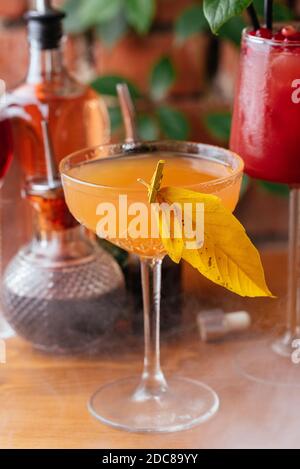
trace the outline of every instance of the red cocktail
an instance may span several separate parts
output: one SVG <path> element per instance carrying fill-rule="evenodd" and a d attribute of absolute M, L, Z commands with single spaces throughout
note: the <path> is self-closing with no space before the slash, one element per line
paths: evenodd
<path fill-rule="evenodd" d="M 242 156 L 245 162 L 245 170 L 250 176 L 276 182 L 290 184 L 289 258 L 287 317 L 285 332 L 281 338 L 272 344 L 273 350 L 283 356 L 287 356 L 291 359 L 294 349 L 300 345 L 300 277 L 299 273 L 300 259 L 300 103 L 300 34 L 299 24 L 290 26 L 278 26 L 272 31 L 265 28 L 255 31 L 244 30 L 242 41 L 240 70 L 235 100 L 230 148 Z M 277 382 L 282 381 L 287 382 L 287 369 L 277 371 L 280 362 L 274 363 L 271 358 L 267 364 L 252 353 L 247 375 L 256 379 Z M 290 382 L 300 384 L 299 370 L 290 372 Z M 256 347 L 262 357 L 266 351 L 261 351 Z M 261 373 L 258 379 L 259 369 Z M 265 378 L 269 374 L 269 379 Z"/>
<path fill-rule="evenodd" d="M 242 156 L 245 162 L 245 169 L 248 174 L 253 177 L 292 185 L 300 183 L 300 133 L 299 129 L 300 115 L 300 35 L 295 27 L 283 27 L 279 32 L 273 33 L 265 29 L 255 32 L 244 31 L 241 52 L 241 62 L 235 102 L 230 147 L 236 152 Z"/>
<path fill-rule="evenodd" d="M 12 159 L 13 153 L 12 130 L 11 125 L 9 120 L 0 115 L 0 188 L 3 182 L 3 179 L 8 169 Z"/>

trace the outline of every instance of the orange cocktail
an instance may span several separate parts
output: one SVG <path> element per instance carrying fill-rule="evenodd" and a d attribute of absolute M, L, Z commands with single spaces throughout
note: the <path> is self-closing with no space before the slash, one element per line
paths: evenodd
<path fill-rule="evenodd" d="M 238 200 L 243 168 L 242 160 L 232 152 L 216 147 L 186 142 L 164 142 L 132 143 L 120 145 L 110 145 L 85 150 L 64 159 L 60 166 L 66 199 L 70 211 L 80 223 L 102 236 L 104 227 L 101 220 L 99 230 L 99 221 L 106 210 L 115 216 L 116 225 L 114 234 L 109 230 L 108 239 L 115 244 L 140 256 L 144 308 L 145 340 L 144 370 L 141 378 L 128 378 L 106 385 L 95 392 L 89 403 L 89 409 L 93 416 L 105 423 L 120 429 L 139 432 L 167 432 L 183 430 L 205 421 L 217 411 L 219 403 L 218 397 L 214 391 L 205 384 L 186 378 L 176 377 L 166 380 L 160 366 L 159 328 L 160 314 L 161 266 L 165 252 L 161 239 L 152 232 L 151 213 L 154 204 L 149 203 L 147 188 L 142 185 L 150 182 L 151 194 L 157 182 L 158 169 L 157 162 L 164 160 L 163 178 L 161 182 L 161 188 L 168 186 L 189 189 L 195 192 L 214 194 L 220 197 L 224 205 L 232 212 Z M 146 229 L 141 236 L 133 236 L 142 225 Z M 129 228 L 134 221 L 135 232 Z"/>
<path fill-rule="evenodd" d="M 116 209 L 116 235 L 109 236 L 110 241 L 126 250 L 145 257 L 154 257 L 164 255 L 164 249 L 159 238 L 151 236 L 150 219 L 146 221 L 149 225 L 148 236 L 136 238 L 130 235 L 126 230 L 135 214 L 127 212 L 132 204 L 143 203 L 148 207 L 147 216 L 150 212 L 146 189 L 138 182 L 139 178 L 150 181 L 158 160 L 164 159 L 165 165 L 162 186 L 189 188 L 195 191 L 215 194 L 221 198 L 223 202 L 231 211 L 235 208 L 239 194 L 242 175 L 234 176 L 234 169 L 229 165 L 224 165 L 221 161 L 209 159 L 204 155 L 173 154 L 169 152 L 158 152 L 151 154 L 140 154 L 132 156 L 122 156 L 111 158 L 97 158 L 73 167 L 66 171 L 63 179 L 66 198 L 70 210 L 77 220 L 92 231 L 97 232 L 97 228 L 100 218 L 100 210 L 96 208 L 102 203 L 112 203 Z M 119 202 L 119 195 L 123 195 L 123 202 Z M 125 195 L 127 203 L 124 202 Z"/>

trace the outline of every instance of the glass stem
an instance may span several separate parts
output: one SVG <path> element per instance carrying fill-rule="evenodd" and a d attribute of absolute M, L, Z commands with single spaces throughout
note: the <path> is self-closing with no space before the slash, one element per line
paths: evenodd
<path fill-rule="evenodd" d="M 287 315 L 287 331 L 292 336 L 300 336 L 300 256 L 300 189 L 296 188 L 292 188 L 290 192 L 289 223 L 289 242 L 288 265 L 288 292 Z"/>
<path fill-rule="evenodd" d="M 158 259 L 147 259 L 141 258 L 141 271 L 144 309 L 144 336 L 145 344 L 144 367 L 141 382 L 136 391 L 134 396 L 136 400 L 143 400 L 158 397 L 167 390 L 167 384 L 160 365 L 160 307 L 161 285 L 161 276 L 162 260 Z"/>

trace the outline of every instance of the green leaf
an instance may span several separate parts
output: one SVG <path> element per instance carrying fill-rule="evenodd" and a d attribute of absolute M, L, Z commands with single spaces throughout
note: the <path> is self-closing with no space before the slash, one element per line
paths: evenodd
<path fill-rule="evenodd" d="M 132 82 L 121 76 L 113 75 L 107 75 L 96 78 L 91 84 L 91 85 L 98 93 L 109 96 L 117 96 L 117 92 L 116 88 L 117 84 L 122 83 L 126 83 L 129 89 L 132 98 L 137 98 L 141 95 L 138 89 Z"/>
<path fill-rule="evenodd" d="M 181 112 L 167 106 L 162 106 L 157 109 L 157 113 L 161 129 L 166 137 L 173 139 L 180 140 L 184 140 L 188 139 L 190 131 L 189 123 L 185 115 Z"/>
<path fill-rule="evenodd" d="M 159 138 L 159 129 L 158 124 L 155 118 L 151 116 L 145 114 L 141 114 L 143 115 L 138 116 L 137 122 L 138 134 L 140 139 L 143 140 L 148 141 L 155 140 Z"/>
<path fill-rule="evenodd" d="M 108 109 L 110 120 L 111 127 L 111 131 L 114 132 L 118 130 L 123 124 L 123 121 L 121 111 L 119 107 L 118 106 L 116 107 L 109 107 Z"/>
<path fill-rule="evenodd" d="M 144 35 L 149 31 L 151 25 L 155 14 L 156 6 L 156 0 L 125 0 L 125 9 L 128 22 L 134 29 L 138 33 Z"/>
<path fill-rule="evenodd" d="M 194 35 L 203 31 L 207 31 L 208 27 L 208 24 L 204 14 L 202 5 L 194 5 L 186 9 L 185 9 L 175 22 L 175 33 L 177 41 L 181 42 Z"/>
<path fill-rule="evenodd" d="M 220 113 L 210 113 L 205 116 L 205 123 L 212 135 L 219 139 L 223 141 L 228 141 L 230 136 L 231 120 L 231 113 L 227 112 Z"/>
<path fill-rule="evenodd" d="M 62 8 L 66 13 L 67 15 L 64 21 L 64 28 L 67 33 L 71 33 L 75 34 L 80 33 L 84 31 L 90 27 L 86 24 L 84 24 L 80 15 L 80 11 L 84 5 L 84 0 L 66 0 L 62 7 Z"/>
<path fill-rule="evenodd" d="M 235 45 L 240 46 L 241 40 L 241 36 L 242 32 L 246 25 L 242 17 L 238 16 L 232 18 L 220 28 L 219 33 L 220 37 L 221 37 L 230 41 L 235 44 Z"/>
<path fill-rule="evenodd" d="M 123 11 L 120 11 L 116 16 L 109 21 L 98 25 L 96 28 L 96 33 L 99 38 L 108 46 L 113 46 L 127 33 L 128 27 L 125 16 Z"/>
<path fill-rule="evenodd" d="M 203 9 L 204 7 L 204 14 L 210 26 L 213 33 L 217 34 L 218 30 L 230 19 L 241 14 L 246 7 L 248 7 L 252 0 L 204 0 Z"/>
<path fill-rule="evenodd" d="M 151 75 L 150 80 L 151 94 L 154 99 L 159 100 L 166 96 L 170 88 L 173 84 L 176 78 L 176 73 L 173 65 L 169 57 L 162 57 L 154 66 Z"/>
<path fill-rule="evenodd" d="M 284 197 L 288 197 L 289 193 L 289 188 L 287 185 L 283 184 L 269 182 L 260 180 L 258 182 L 263 189 L 272 194 Z"/>
<path fill-rule="evenodd" d="M 85 31 L 98 24 L 104 23 L 110 20 L 119 13 L 122 6 L 122 0 L 67 0 L 64 6 L 67 16 L 65 20 L 65 28 L 67 32 L 77 34 Z"/>

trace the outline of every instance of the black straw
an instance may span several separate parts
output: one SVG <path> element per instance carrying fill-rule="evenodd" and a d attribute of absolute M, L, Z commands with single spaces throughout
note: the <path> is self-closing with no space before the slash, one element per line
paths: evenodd
<path fill-rule="evenodd" d="M 247 8 L 247 11 L 251 20 L 254 30 L 256 30 L 260 29 L 260 26 L 257 14 L 254 6 L 252 2 Z"/>
<path fill-rule="evenodd" d="M 264 3 L 264 12 L 266 27 L 271 30 L 272 30 L 273 14 L 273 0 L 265 0 Z"/>

